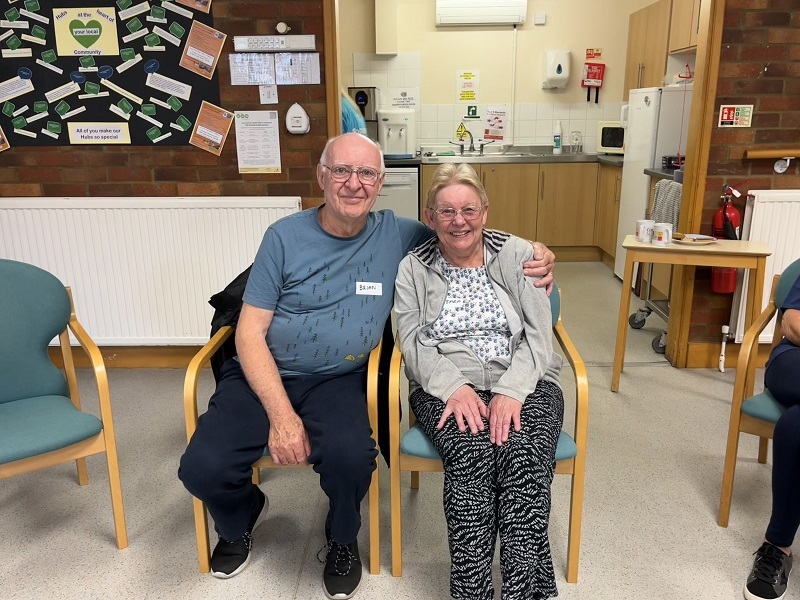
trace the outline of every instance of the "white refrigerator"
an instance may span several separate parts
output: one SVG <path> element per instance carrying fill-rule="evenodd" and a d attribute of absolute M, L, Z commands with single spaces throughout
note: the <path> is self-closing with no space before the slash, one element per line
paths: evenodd
<path fill-rule="evenodd" d="M 635 225 L 637 220 L 646 218 L 650 191 L 649 187 L 650 177 L 643 172 L 647 168 L 661 168 L 662 155 L 685 155 L 692 96 L 692 85 L 680 84 L 661 88 L 630 89 L 627 127 L 625 134 L 625 141 L 615 264 L 614 272 L 618 277 L 624 278 L 625 252 L 621 245 L 627 235 L 635 233 Z"/>

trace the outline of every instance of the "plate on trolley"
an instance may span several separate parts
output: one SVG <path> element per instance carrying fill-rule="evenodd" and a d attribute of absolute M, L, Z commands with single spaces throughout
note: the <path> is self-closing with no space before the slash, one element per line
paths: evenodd
<path fill-rule="evenodd" d="M 681 238 L 674 237 L 672 241 L 678 244 L 697 246 L 713 244 L 717 242 L 717 238 L 712 236 L 697 234 L 683 234 Z"/>

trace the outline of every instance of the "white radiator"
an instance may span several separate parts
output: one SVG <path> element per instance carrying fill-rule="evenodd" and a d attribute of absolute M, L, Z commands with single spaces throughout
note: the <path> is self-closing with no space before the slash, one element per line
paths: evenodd
<path fill-rule="evenodd" d="M 787 266 L 800 257 L 800 190 L 750 190 L 748 196 L 742 226 L 742 239 L 761 241 L 767 243 L 773 254 L 767 258 L 763 294 L 760 305 L 762 309 L 769 300 L 773 276 L 781 273 Z M 744 318 L 746 298 L 746 291 L 750 273 L 741 269 L 738 274 L 739 282 L 734 297 L 730 324 L 731 332 L 735 334 L 735 342 L 741 343 L 744 335 Z M 771 343 L 774 330 L 774 319 L 765 329 L 759 339 L 759 343 Z"/>
<path fill-rule="evenodd" d="M 278 219 L 301 210 L 300 197 L 214 197 L 168 198 L 0 198 L 0 257 L 31 263 L 51 272 L 72 289 L 77 316 L 98 345 L 122 346 L 203 344 L 208 340 L 212 310 L 207 300 L 252 263 L 266 228 Z"/>

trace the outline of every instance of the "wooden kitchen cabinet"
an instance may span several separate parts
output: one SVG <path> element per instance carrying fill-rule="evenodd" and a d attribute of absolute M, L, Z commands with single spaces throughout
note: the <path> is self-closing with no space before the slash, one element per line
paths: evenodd
<path fill-rule="evenodd" d="M 655 87 L 663 85 L 670 37 L 670 23 L 672 7 L 672 0 L 660 0 L 631 14 L 629 18 L 628 42 L 625 74 L 624 99 L 628 100 L 628 90 L 645 87 Z"/>
<path fill-rule="evenodd" d="M 622 171 L 622 167 L 600 164 L 598 173 L 597 188 L 597 199 L 594 236 L 594 244 L 613 259 L 615 257 L 617 237 Z"/>
<path fill-rule="evenodd" d="M 486 227 L 504 231 L 535 242 L 537 230 L 537 204 L 540 164 L 483 164 L 481 168 L 480 176 L 486 190 L 489 201 L 489 209 Z"/>
<path fill-rule="evenodd" d="M 699 29 L 699 17 L 702 0 L 673 0 L 670 25 L 669 44 L 668 48 L 670 52 L 690 51 L 696 48 Z"/>
<path fill-rule="evenodd" d="M 550 246 L 594 246 L 594 239 L 597 177 L 598 169 L 597 163 L 580 163 L 560 164 L 546 163 L 540 165 L 539 194 L 536 240 Z"/>
<path fill-rule="evenodd" d="M 489 209 L 486 227 L 505 231 L 526 239 L 535 239 L 537 218 L 537 205 L 539 174 L 539 165 L 530 163 L 518 164 L 473 164 L 469 164 L 479 176 L 486 190 L 489 201 Z M 423 219 L 427 192 L 438 165 L 422 165 L 420 204 Z"/>

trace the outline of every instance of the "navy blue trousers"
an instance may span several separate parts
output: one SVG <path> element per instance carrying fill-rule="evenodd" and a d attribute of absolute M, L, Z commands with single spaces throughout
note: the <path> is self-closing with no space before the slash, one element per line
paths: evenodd
<path fill-rule="evenodd" d="M 262 456 L 268 441 L 269 421 L 262 404 L 247 382 L 239 362 L 232 358 L 224 364 L 215 393 L 210 400 L 207 412 L 199 417 L 197 429 L 180 461 L 179 477 L 189 492 L 206 504 L 220 536 L 227 540 L 237 540 L 246 531 L 257 501 L 257 495 L 252 480 L 252 464 Z M 348 544 L 356 540 L 361 523 L 359 507 L 368 490 L 376 462 L 377 451 L 371 433 L 366 404 L 366 375 L 364 370 L 340 376 L 309 376 L 285 378 L 283 383 L 292 405 L 306 427 L 311 447 L 309 461 L 320 477 L 320 486 L 329 499 L 329 536 L 339 544 Z"/>
<path fill-rule="evenodd" d="M 800 524 L 800 376 L 800 348 L 793 348 L 776 356 L 771 362 L 765 374 L 765 385 L 776 399 L 788 408 L 780 418 L 774 430 L 773 447 L 772 497 L 773 501 L 772 513 L 765 537 L 773 544 L 780 547 L 790 547 Z"/>

